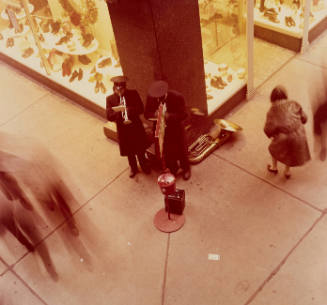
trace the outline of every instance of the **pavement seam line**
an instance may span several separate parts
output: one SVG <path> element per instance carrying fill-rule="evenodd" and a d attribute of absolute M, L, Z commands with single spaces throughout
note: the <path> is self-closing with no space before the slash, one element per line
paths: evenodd
<path fill-rule="evenodd" d="M 264 85 L 270 80 L 288 64 L 297 56 L 296 52 L 295 54 L 293 54 L 290 58 L 275 71 L 271 74 L 260 84 L 255 88 L 255 92 L 259 92 L 257 91 L 260 90 L 263 85 Z"/>
<path fill-rule="evenodd" d="M 15 271 L 11 269 L 10 271 L 19 279 L 17 280 L 20 280 L 25 287 L 26 285 L 26 287 L 39 301 L 46 305 L 48 305 L 48 303 L 47 303 L 29 286 L 21 276 L 16 273 L 18 272 L 15 272 Z"/>
<path fill-rule="evenodd" d="M 168 264 L 168 260 L 170 245 L 170 239 L 171 233 L 168 233 L 167 243 L 166 254 L 165 260 L 164 273 L 163 281 L 162 286 L 162 305 L 166 304 L 165 303 L 165 294 L 166 286 L 167 274 Z"/>
<path fill-rule="evenodd" d="M 300 61 L 302 61 L 318 68 L 325 70 L 327 70 L 327 67 L 322 65 L 316 64 L 318 63 L 310 62 L 308 59 L 299 57 L 300 58 L 294 58 Z"/>
<path fill-rule="evenodd" d="M 75 212 L 71 213 L 73 214 L 73 216 L 85 206 L 92 200 L 97 196 L 106 188 L 115 181 L 125 172 L 129 169 L 127 168 L 124 170 L 115 177 L 102 188 L 94 195 L 92 196 L 82 204 L 79 208 L 77 208 Z M 35 248 L 47 239 L 52 235 L 53 235 L 55 231 L 56 231 L 62 227 L 67 223 L 67 221 L 71 219 L 70 217 L 69 219 L 65 219 L 60 223 L 51 231 L 41 239 L 38 243 L 34 245 Z M 18 259 L 15 263 L 11 265 L 12 269 L 14 267 L 23 259 L 30 253 L 28 252 L 26 252 L 23 256 Z"/>
<path fill-rule="evenodd" d="M 326 214 L 321 214 L 314 222 L 311 226 L 291 249 L 277 266 L 264 281 L 250 297 L 246 302 L 244 305 L 249 305 L 255 298 L 263 289 L 268 282 L 274 277 L 285 264 L 288 259 L 291 255 L 299 246 L 302 242 L 311 232 L 314 228 L 322 219 L 325 215 Z"/>
<path fill-rule="evenodd" d="M 325 213 L 325 211 L 326 209 L 321 209 L 306 201 L 287 191 L 274 184 L 268 180 L 265 179 L 252 173 L 246 169 L 234 163 L 229 160 L 224 158 L 218 154 L 213 154 L 215 157 L 220 159 L 228 163 L 250 175 L 262 181 L 280 191 L 299 201 L 304 204 L 313 209 L 321 213 Z"/>
<path fill-rule="evenodd" d="M 22 282 L 24 286 L 26 286 L 28 290 L 30 290 L 32 294 L 36 296 L 40 301 L 47 305 L 47 304 L 25 281 L 13 270 L 13 268 L 15 264 L 11 265 L 10 265 L 1 257 L 0 256 L 0 260 L 6 267 L 6 268 L 3 273 L 0 274 L 1 277 L 5 275 L 5 273 L 10 272 L 11 272 Z M 19 259 L 21 259 L 26 256 L 29 252 L 27 252 Z"/>
<path fill-rule="evenodd" d="M 25 112 L 31 107 L 40 102 L 40 100 L 44 98 L 46 96 L 50 94 L 48 92 L 38 98 L 33 102 L 19 112 L 14 115 L 6 121 L 0 124 L 0 127 L 2 127 L 19 116 Z"/>
<path fill-rule="evenodd" d="M 3 266 L 4 264 L 6 268 L 5 269 L 0 275 L 1 276 L 3 276 L 9 269 L 10 271 L 10 266 L 0 255 L 0 260 L 3 264 Z"/>

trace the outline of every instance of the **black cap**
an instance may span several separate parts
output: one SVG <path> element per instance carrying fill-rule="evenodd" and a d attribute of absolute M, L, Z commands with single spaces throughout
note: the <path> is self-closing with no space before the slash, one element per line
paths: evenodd
<path fill-rule="evenodd" d="M 154 98 L 159 98 L 165 95 L 168 91 L 168 83 L 162 80 L 158 80 L 160 81 L 154 81 L 150 86 L 148 92 L 149 96 L 153 97 Z"/>
<path fill-rule="evenodd" d="M 112 77 L 110 80 L 115 84 L 117 84 L 126 83 L 128 79 L 126 76 L 114 76 L 116 77 Z"/>

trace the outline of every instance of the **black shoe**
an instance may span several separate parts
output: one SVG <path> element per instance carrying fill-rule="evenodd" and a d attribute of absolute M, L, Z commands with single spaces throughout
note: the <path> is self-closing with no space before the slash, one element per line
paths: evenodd
<path fill-rule="evenodd" d="M 189 180 L 191 176 L 191 170 L 189 169 L 185 171 L 183 171 L 182 176 L 184 180 Z"/>
<path fill-rule="evenodd" d="M 130 178 L 134 178 L 138 172 L 138 170 L 131 170 L 129 176 Z"/>

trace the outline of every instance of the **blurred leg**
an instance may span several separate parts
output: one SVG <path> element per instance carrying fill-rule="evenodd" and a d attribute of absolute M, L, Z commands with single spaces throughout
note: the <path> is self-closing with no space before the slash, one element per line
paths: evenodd
<path fill-rule="evenodd" d="M 323 161 L 326 159 L 327 145 L 326 146 L 327 130 L 327 123 L 325 122 L 324 122 L 320 125 L 321 127 L 321 147 L 320 156 L 320 160 Z"/>
<path fill-rule="evenodd" d="M 54 189 L 53 192 L 54 196 L 59 208 L 62 213 L 64 217 L 67 221 L 67 224 L 71 230 L 71 231 L 74 235 L 78 235 L 80 233 L 79 232 L 76 226 L 75 220 L 74 220 L 72 212 L 68 204 L 66 199 L 62 193 L 59 189 Z"/>
<path fill-rule="evenodd" d="M 7 228 L 16 238 L 21 244 L 25 246 L 28 250 L 33 252 L 34 251 L 34 247 L 31 243 L 22 233 L 19 227 L 15 223 L 13 214 L 7 216 L 10 216 L 8 217 L 4 220 L 3 219 L 3 223 Z"/>
<path fill-rule="evenodd" d="M 48 247 L 46 245 L 44 241 L 40 242 L 42 239 L 41 235 L 34 224 L 32 218 L 25 214 L 20 212 L 16 217 L 19 224 L 22 230 L 33 242 L 35 244 L 39 243 L 36 249 L 40 256 L 46 269 L 50 275 L 54 280 L 57 280 L 58 276 L 56 271 L 49 253 Z"/>
<path fill-rule="evenodd" d="M 0 180 L 1 188 L 4 192 L 4 193 L 9 200 L 13 200 L 18 199 L 24 208 L 31 210 L 33 210 L 33 206 L 32 205 L 25 194 L 25 193 L 19 185 L 15 177 L 7 172 L 0 172 Z"/>

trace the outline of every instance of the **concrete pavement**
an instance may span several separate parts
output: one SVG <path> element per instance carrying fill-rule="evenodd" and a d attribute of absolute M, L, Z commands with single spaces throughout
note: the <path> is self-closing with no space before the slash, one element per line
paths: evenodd
<path fill-rule="evenodd" d="M 317 159 L 318 148 L 312 134 L 312 112 L 324 87 L 326 68 L 327 32 L 314 42 L 306 55 L 298 54 L 258 88 L 256 95 L 232 113 L 230 119 L 245 128 L 234 140 L 225 144 L 199 165 L 192 167 L 192 179 L 186 182 L 178 178 L 177 186 L 186 190 L 185 226 L 177 233 L 165 234 L 157 231 L 153 225 L 153 216 L 163 205 L 163 198 L 156 183 L 157 172 L 148 176 L 140 174 L 134 179 L 128 178 L 128 161 L 120 157 L 117 144 L 105 138 L 102 129 L 104 120 L 35 82 L 4 63 L 0 63 L 1 95 L 0 130 L 10 133 L 32 136 L 41 142 L 60 160 L 66 171 L 63 177 L 71 187 L 79 203 L 72 208 L 80 231 L 79 237 L 70 236 L 64 219 L 56 219 L 48 225 L 41 222 L 37 224 L 42 236 L 39 245 L 47 245 L 58 277 L 51 277 L 37 253 L 30 253 L 7 232 L 0 241 L 0 304 L 55 305 L 113 304 L 166 305 L 243 305 L 248 304 L 263 305 L 290 305 L 327 304 L 327 248 L 324 242 L 327 235 L 327 219 L 325 214 L 327 206 L 327 163 Z M 313 159 L 303 167 L 292 169 L 292 179 L 286 180 L 281 174 L 274 176 L 267 172 L 266 166 L 271 160 L 267 149 L 269 142 L 262 131 L 269 104 L 270 89 L 281 83 L 285 85 L 291 98 L 301 103 L 310 119 L 305 126 Z M 208 260 L 208 254 L 219 254 L 219 260 Z"/>

